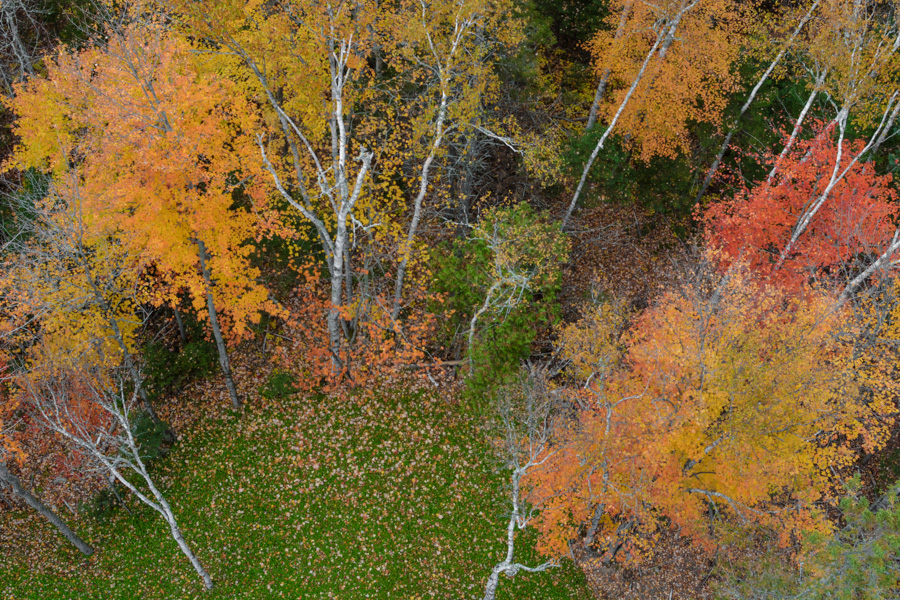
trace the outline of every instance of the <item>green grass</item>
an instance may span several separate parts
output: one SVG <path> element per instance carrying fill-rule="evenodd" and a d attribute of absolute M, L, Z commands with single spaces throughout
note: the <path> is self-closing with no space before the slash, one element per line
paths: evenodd
<path fill-rule="evenodd" d="M 215 580 L 216 588 L 206 593 L 192 568 L 170 537 L 162 520 L 149 510 L 131 503 L 132 517 L 119 508 L 106 524 L 83 518 L 74 524 L 99 551 L 86 560 L 39 520 L 19 514 L 1 526 L 40 528 L 35 539 L 53 540 L 38 548 L 0 543 L 0 598 L 142 599 L 169 598 L 403 598 L 480 598 L 488 573 L 505 551 L 505 473 L 490 455 L 476 422 L 441 398 L 409 393 L 395 395 L 386 393 L 358 402 L 321 397 L 287 398 L 272 408 L 249 410 L 239 417 L 227 415 L 184 433 L 186 438 L 154 470 L 177 514 L 186 539 Z M 554 599 L 590 597 L 579 571 L 567 559 L 561 569 L 500 580 L 499 599 Z M 532 550 L 533 538 L 527 531 L 516 550 L 519 561 L 533 564 L 540 559 Z"/>

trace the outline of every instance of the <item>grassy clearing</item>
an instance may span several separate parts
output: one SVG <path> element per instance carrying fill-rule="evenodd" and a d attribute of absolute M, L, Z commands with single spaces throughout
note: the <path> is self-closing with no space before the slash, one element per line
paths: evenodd
<path fill-rule="evenodd" d="M 262 409 L 248 409 L 240 418 L 226 413 L 184 432 L 185 439 L 154 469 L 178 515 L 187 540 L 216 581 L 216 589 L 207 593 L 156 514 L 131 502 L 132 515 L 118 509 L 106 524 L 84 519 L 74 525 L 99 551 L 87 560 L 67 546 L 39 520 L 27 515 L 12 515 L 2 528 L 41 528 L 41 533 L 13 543 L 0 540 L 0 596 L 11 598 L 137 598 L 403 598 L 479 598 L 491 566 L 502 557 L 506 506 L 503 485 L 506 475 L 491 458 L 475 422 L 441 398 L 420 393 L 380 394 L 357 402 L 323 397 L 288 398 Z M 499 598 L 556 599 L 589 597 L 580 572 L 567 560 L 561 570 L 501 580 Z M 519 559 L 536 562 L 528 537 L 520 545 Z"/>

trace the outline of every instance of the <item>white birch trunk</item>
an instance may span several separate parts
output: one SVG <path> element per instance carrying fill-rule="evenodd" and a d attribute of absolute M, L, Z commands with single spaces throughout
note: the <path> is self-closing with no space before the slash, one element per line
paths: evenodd
<path fill-rule="evenodd" d="M 659 49 L 660 53 L 660 60 L 664 59 L 666 52 L 674 39 L 678 27 L 684 15 L 697 4 L 697 0 L 685 6 L 664 26 L 659 28 L 666 31 L 665 35 L 658 34 L 653 45 L 647 54 L 640 69 L 613 118 L 594 148 L 585 166 L 581 177 L 561 223 L 564 230 L 577 205 L 588 177 L 591 168 L 599 153 L 618 121 L 643 78 L 649 64 Z"/>
<path fill-rule="evenodd" d="M 814 84 L 814 87 L 795 124 L 791 134 L 785 146 L 777 158 L 766 179 L 766 185 L 770 184 L 784 158 L 789 152 L 796 140 L 802 127 L 802 125 L 809 111 L 817 96 L 826 76 L 827 72 L 823 72 Z M 897 106 L 900 107 L 900 102 Z"/>
<path fill-rule="evenodd" d="M 202 580 L 206 589 L 212 589 L 214 582 L 184 539 L 171 506 L 155 484 L 147 469 L 132 431 L 131 413 L 138 397 L 136 391 L 126 395 L 124 388 L 126 380 L 120 379 L 116 390 L 105 388 L 103 383 L 96 381 L 84 381 L 77 388 L 80 402 L 88 401 L 104 411 L 113 421 L 102 428 L 94 420 L 86 418 L 82 410 L 72 411 L 72 381 L 62 376 L 34 383 L 26 380 L 27 398 L 38 411 L 40 424 L 66 439 L 96 464 L 99 469 L 110 475 L 166 521 L 173 539 Z M 135 481 L 125 475 L 123 468 L 137 474 L 149 491 L 149 495 L 143 492 Z"/>
<path fill-rule="evenodd" d="M 881 134 L 900 94 L 900 90 L 893 93 L 881 121 L 866 146 L 841 170 L 841 163 L 843 156 L 843 146 L 849 114 L 849 108 L 845 106 L 840 110 L 836 119 L 839 132 L 835 161 L 828 183 L 822 193 L 814 199 L 799 218 L 792 232 L 791 238 L 782 250 L 775 268 L 780 268 L 790 253 L 800 237 L 805 231 L 819 210 L 828 199 L 832 191 L 858 161 L 860 157 L 869 151 Z"/>
<path fill-rule="evenodd" d="M 607 68 L 604 71 L 595 93 L 589 114 L 587 123 L 585 127 L 585 131 L 590 130 L 596 122 L 600 104 L 605 94 L 609 78 L 611 74 L 611 69 Z M 632 2 L 628 1 L 624 6 L 614 38 L 616 40 L 620 39 L 627 23 L 628 16 L 631 11 Z"/>
<path fill-rule="evenodd" d="M 811 7 L 795 29 L 791 36 L 753 88 L 748 98 L 745 102 L 734 124 L 728 133 L 722 145 L 695 198 L 694 203 L 698 205 L 707 190 L 714 176 L 717 171 L 734 135 L 737 131 L 738 124 L 756 97 L 759 91 L 786 53 L 799 33 L 808 21 L 819 4 L 817 0 Z"/>

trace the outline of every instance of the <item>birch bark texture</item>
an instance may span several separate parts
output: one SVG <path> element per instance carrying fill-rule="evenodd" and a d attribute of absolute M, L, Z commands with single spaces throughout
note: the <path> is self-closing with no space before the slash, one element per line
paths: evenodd
<path fill-rule="evenodd" d="M 525 529 L 542 505 L 523 491 L 522 482 L 528 475 L 541 468 L 554 454 L 550 444 L 557 418 L 554 408 L 554 404 L 541 371 L 533 370 L 521 374 L 517 383 L 500 391 L 495 407 L 498 436 L 498 447 L 505 465 L 510 471 L 508 505 L 510 510 L 505 529 L 506 551 L 503 559 L 493 567 L 486 583 L 483 600 L 495 600 L 501 574 L 512 578 L 521 571 L 535 573 L 543 572 L 559 566 L 558 560 L 554 558 L 532 567 L 515 561 L 516 532 Z"/>
<path fill-rule="evenodd" d="M 111 374 L 81 370 L 59 373 L 54 378 L 32 378 L 25 374 L 20 379 L 27 401 L 34 409 L 39 424 L 60 436 L 90 460 L 94 469 L 115 479 L 143 503 L 158 513 L 165 522 L 174 541 L 201 579 L 206 589 L 212 589 L 214 584 L 211 577 L 184 538 L 174 511 L 148 471 L 138 440 L 134 436 L 134 419 L 139 397 L 125 371 Z"/>

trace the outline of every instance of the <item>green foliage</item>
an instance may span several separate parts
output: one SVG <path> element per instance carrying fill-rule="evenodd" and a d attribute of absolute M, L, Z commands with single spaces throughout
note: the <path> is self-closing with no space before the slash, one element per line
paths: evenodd
<path fill-rule="evenodd" d="M 259 392 L 262 397 L 271 400 L 279 400 L 284 399 L 296 393 L 301 390 L 296 386 L 296 379 L 293 374 L 285 370 L 276 368 L 270 374 L 265 384 L 260 387 Z"/>
<path fill-rule="evenodd" d="M 558 289 L 548 289 L 543 298 L 539 300 L 533 297 L 529 303 L 511 311 L 501 320 L 495 319 L 483 330 L 474 347 L 470 349 L 469 356 L 478 366 L 467 380 L 467 386 L 471 396 L 489 398 L 491 390 L 500 385 L 506 384 L 514 380 L 522 361 L 531 355 L 532 347 L 539 329 L 555 323 L 559 316 L 559 308 L 555 301 Z"/>
<path fill-rule="evenodd" d="M 524 3 L 535 33 L 532 37 L 539 33 L 543 44 L 555 43 L 567 51 L 573 53 L 581 53 L 587 63 L 587 55 L 583 46 L 595 35 L 598 30 L 607 28 L 604 20 L 608 14 L 608 0 L 531 0 Z M 551 35 L 552 41 L 548 40 Z"/>
<path fill-rule="evenodd" d="M 482 308 L 488 307 L 479 318 L 473 344 L 465 350 L 475 367 L 467 379 L 468 389 L 472 397 L 489 397 L 491 389 L 515 379 L 521 361 L 530 355 L 538 332 L 556 322 L 560 314 L 556 298 L 561 286 L 561 266 L 566 260 L 568 245 L 558 226 L 532 210 L 527 204 L 522 203 L 510 208 L 502 208 L 489 212 L 470 238 L 439 247 L 433 256 L 436 290 L 447 295 L 447 307 L 453 311 L 444 331 L 447 345 L 460 344 L 469 333 L 473 315 Z M 527 285 L 519 283 L 517 278 L 528 278 Z"/>
<path fill-rule="evenodd" d="M 789 566 L 772 553 L 768 553 L 761 559 L 726 570 L 716 589 L 717 597 L 722 599 L 761 600 L 786 600 L 790 599 L 819 600 L 880 600 L 895 599 L 900 579 L 900 505 L 897 501 L 898 483 L 887 497 L 883 507 L 874 507 L 860 492 L 860 480 L 858 475 L 847 484 L 847 494 L 838 502 L 843 525 L 832 534 L 812 533 L 803 542 L 804 558 L 800 566 Z"/>
<path fill-rule="evenodd" d="M 879 475 L 876 490 L 877 493 L 884 493 L 887 489 L 882 489 L 892 482 L 900 480 L 900 448 L 892 448 L 888 447 L 878 453 L 875 459 L 878 463 L 875 470 Z"/>
<path fill-rule="evenodd" d="M 165 394 L 178 390 L 191 380 L 212 376 L 216 372 L 218 355 L 215 345 L 197 333 L 196 325 L 190 328 L 193 332 L 188 343 L 178 353 L 159 342 L 151 342 L 145 346 L 143 352 L 145 383 L 145 389 L 153 400 Z"/>
<path fill-rule="evenodd" d="M 659 213 L 680 216 L 689 215 L 693 207 L 693 195 L 691 191 L 696 184 L 697 174 L 690 164 L 691 157 L 680 155 L 674 159 L 657 156 L 646 162 L 634 158 L 631 150 L 627 148 L 620 136 L 613 135 L 599 155 L 590 172 L 589 181 L 594 184 L 593 193 L 585 196 L 584 206 L 589 208 L 605 201 L 642 206 Z M 587 160 L 605 129 L 605 125 L 599 123 L 584 135 L 573 139 L 563 157 L 564 167 L 571 178 L 577 181 Z"/>
<path fill-rule="evenodd" d="M 161 421 L 156 422 L 145 412 L 141 412 L 132 425 L 132 433 L 138 444 L 143 460 L 149 461 L 168 454 L 169 448 L 173 441 L 172 433 L 167 424 Z"/>

